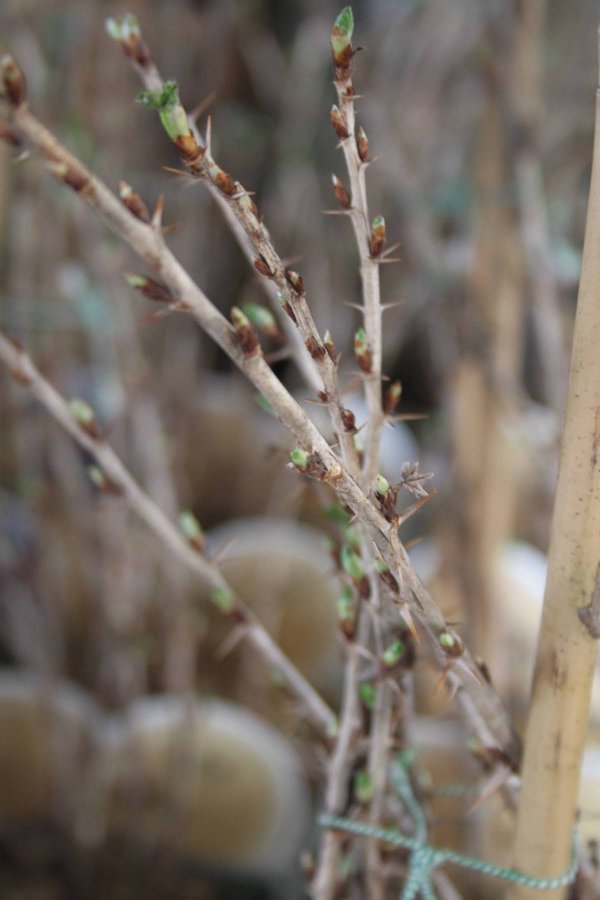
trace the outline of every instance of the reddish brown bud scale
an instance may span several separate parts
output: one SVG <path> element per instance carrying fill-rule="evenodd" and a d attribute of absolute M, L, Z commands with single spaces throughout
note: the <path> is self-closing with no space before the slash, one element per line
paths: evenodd
<path fill-rule="evenodd" d="M 227 196 L 231 196 L 237 191 L 236 183 L 232 176 L 220 169 L 214 176 L 213 180 L 218 189 Z"/>
<path fill-rule="evenodd" d="M 366 162 L 368 160 L 369 150 L 369 144 L 367 136 L 362 126 L 359 126 L 357 133 L 357 137 L 356 141 L 358 154 L 362 162 Z"/>
<path fill-rule="evenodd" d="M 346 432 L 352 433 L 356 433 L 356 422 L 354 413 L 350 409 L 346 408 L 341 408 L 341 415 L 342 423 Z"/>
<path fill-rule="evenodd" d="M 371 233 L 369 239 L 369 250 L 371 258 L 376 258 L 380 256 L 385 246 L 386 238 L 386 230 L 384 216 L 377 216 L 373 221 L 371 229 Z"/>
<path fill-rule="evenodd" d="M 379 577 L 390 589 L 394 594 L 399 594 L 399 586 L 397 581 L 388 569 L 379 573 Z"/>
<path fill-rule="evenodd" d="M 333 174 L 332 179 L 335 196 L 340 204 L 345 209 L 349 209 L 351 206 L 351 199 L 346 187 L 341 179 L 334 175 Z"/>
<path fill-rule="evenodd" d="M 119 181 L 119 196 L 124 206 L 138 219 L 146 224 L 150 224 L 151 218 L 150 213 L 146 205 L 139 195 L 124 181 Z"/>
<path fill-rule="evenodd" d="M 322 403 L 328 403 L 330 398 L 328 392 L 323 390 L 324 391 L 318 391 L 317 394 L 318 397 Z"/>
<path fill-rule="evenodd" d="M 292 270 L 287 270 L 285 273 L 286 278 L 289 284 L 290 284 L 297 295 L 300 296 L 304 294 L 304 285 L 303 280 L 300 275 L 296 272 Z"/>
<path fill-rule="evenodd" d="M 247 317 L 239 308 L 234 306 L 230 312 L 230 319 L 235 330 L 239 344 L 245 356 L 249 357 L 257 355 L 260 351 L 260 345 L 257 334 Z"/>
<path fill-rule="evenodd" d="M 346 118 L 336 105 L 334 104 L 331 109 L 331 122 L 335 132 L 339 139 L 344 140 L 351 136 L 347 126 Z"/>
<path fill-rule="evenodd" d="M 316 360 L 321 359 L 326 355 L 326 349 L 323 344 L 319 343 L 316 339 L 310 336 L 305 340 L 305 345 L 308 351 L 312 358 Z"/>
<path fill-rule="evenodd" d="M 150 300 L 163 303 L 170 304 L 174 302 L 173 296 L 165 285 L 151 278 L 134 274 L 126 274 L 125 277 L 129 285 L 137 290 Z"/>
<path fill-rule="evenodd" d="M 401 398 L 402 386 L 400 381 L 396 381 L 391 383 L 385 392 L 383 404 L 384 413 L 387 415 L 392 415 L 396 410 Z"/>
<path fill-rule="evenodd" d="M 196 139 L 192 133 L 187 134 L 180 134 L 173 141 L 182 154 L 183 160 L 188 167 L 193 169 L 195 164 L 202 160 L 205 154 L 206 149 L 197 143 Z M 201 174 L 199 171 L 194 174 Z"/>
<path fill-rule="evenodd" d="M 265 277 L 272 278 L 274 274 L 264 257 L 260 256 L 254 260 L 253 264 L 257 271 Z"/>
<path fill-rule="evenodd" d="M 359 328 L 356 333 L 354 339 L 354 351 L 356 360 L 359 366 L 364 373 L 369 374 L 372 372 L 372 356 L 365 332 L 363 328 Z"/>
<path fill-rule="evenodd" d="M 324 345 L 327 352 L 329 356 L 334 363 L 337 363 L 337 348 L 333 340 L 329 331 L 327 331 L 324 338 Z"/>
<path fill-rule="evenodd" d="M 5 54 L 0 59 L 0 96 L 4 96 L 13 107 L 18 107 L 26 100 L 26 82 L 22 71 L 12 56 Z"/>

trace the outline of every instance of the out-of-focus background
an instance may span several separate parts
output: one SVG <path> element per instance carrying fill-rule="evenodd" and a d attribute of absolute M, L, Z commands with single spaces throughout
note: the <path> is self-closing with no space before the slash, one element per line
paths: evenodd
<path fill-rule="evenodd" d="M 531 0 L 354 0 L 357 109 L 375 159 L 367 174 L 370 212 L 383 214 L 399 263 L 382 266 L 385 374 L 402 382 L 401 421 L 387 431 L 381 471 L 395 481 L 407 460 L 434 474 L 438 494 L 404 530 L 417 566 L 442 605 L 487 662 L 518 723 L 523 719 L 543 582 L 590 170 L 596 71 L 597 3 Z M 321 756 L 302 718 L 243 645 L 221 658 L 226 631 L 207 607 L 206 595 L 116 498 L 99 493 L 85 472 L 89 462 L 31 397 L 1 373 L 0 386 L 0 897 L 17 898 L 300 897 L 299 847 L 310 846 Z M 92 214 L 33 160 L 17 163 L 15 151 L 0 145 L 0 328 L 21 339 L 45 375 L 66 395 L 90 402 L 113 445 L 152 497 L 174 518 L 182 507 L 194 511 L 232 578 L 296 662 L 334 705 L 339 699 L 341 660 L 334 605 L 340 589 L 328 551 L 324 495 L 285 467 L 290 440 L 223 356 L 184 314 L 155 318 L 156 306 L 131 294 L 122 273 L 144 269 Z M 269 301 L 204 187 L 163 170 L 180 164 L 155 115 L 133 102 L 141 85 L 103 26 L 106 16 L 134 12 L 163 76 L 177 79 L 186 109 L 201 103 L 212 117 L 212 153 L 255 197 L 279 252 L 301 273 L 319 330 L 330 329 L 342 356 L 342 384 L 360 425 L 365 413 L 350 347 L 359 319 L 360 280 L 350 223 L 323 213 L 336 207 L 330 174 L 345 175 L 329 117 L 334 95 L 328 40 L 339 3 L 328 0 L 130 0 L 4 0 L 0 8 L 0 41 L 26 71 L 31 109 L 112 188 L 123 178 L 152 206 L 163 193 L 169 244 L 218 308 Z M 276 341 L 268 344 L 277 374 L 316 417 L 311 393 Z M 418 713 L 438 723 L 446 712 L 431 697 L 432 669 L 417 663 Z"/>

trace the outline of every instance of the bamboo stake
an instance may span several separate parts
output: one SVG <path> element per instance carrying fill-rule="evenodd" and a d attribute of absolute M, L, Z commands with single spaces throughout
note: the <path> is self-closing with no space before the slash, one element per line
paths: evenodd
<path fill-rule="evenodd" d="M 596 97 L 596 123 L 594 155 L 560 468 L 552 529 L 548 577 L 527 729 L 521 801 L 515 840 L 515 866 L 536 877 L 556 876 L 566 869 L 571 851 L 581 760 L 586 735 L 589 701 L 596 659 L 596 641 L 600 634 L 598 607 L 600 603 L 600 155 L 600 88 Z M 529 900 L 540 895 L 534 890 L 515 886 L 509 894 L 511 900 Z M 563 888 L 544 893 L 548 900 L 563 898 Z"/>

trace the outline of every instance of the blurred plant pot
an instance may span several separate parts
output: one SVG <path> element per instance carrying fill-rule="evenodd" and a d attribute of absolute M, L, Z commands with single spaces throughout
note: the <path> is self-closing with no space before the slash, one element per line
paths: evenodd
<path fill-rule="evenodd" d="M 327 548 L 325 535 L 309 526 L 290 520 L 259 517 L 232 521 L 214 530 L 207 539 L 211 553 L 230 544 L 230 549 L 220 566 L 234 589 L 255 612 L 286 654 L 311 681 L 330 698 L 336 700 L 341 683 L 342 655 L 338 635 L 336 603 L 341 589 Z M 236 693 L 237 679 L 244 678 L 243 688 L 251 681 L 258 692 L 269 678 L 250 649 L 245 653 L 243 641 L 221 662 L 214 662 L 215 649 L 226 639 L 228 628 L 219 615 L 211 610 L 207 591 L 203 596 L 202 608 L 209 609 L 204 646 L 207 652 L 200 661 L 200 677 L 213 679 L 213 688 Z M 258 697 L 243 697 L 251 702 Z"/>
<path fill-rule="evenodd" d="M 267 873 L 282 873 L 296 862 L 307 833 L 309 814 L 309 790 L 298 759 L 292 748 L 272 727 L 251 713 L 231 703 L 215 700 L 198 703 L 165 694 L 135 702 L 116 730 L 107 759 L 111 772 L 110 829 L 159 849 L 169 848 L 179 856 L 227 869 Z"/>
<path fill-rule="evenodd" d="M 59 821 L 70 825 L 82 800 L 84 783 L 99 740 L 102 717 L 92 700 L 74 686 L 65 682 L 47 680 L 28 672 L 5 669 L 0 672 L 0 811 L 4 821 L 22 824 Z"/>

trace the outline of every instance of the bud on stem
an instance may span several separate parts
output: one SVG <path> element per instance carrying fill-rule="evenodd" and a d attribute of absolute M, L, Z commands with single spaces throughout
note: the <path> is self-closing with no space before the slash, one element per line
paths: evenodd
<path fill-rule="evenodd" d="M 0 97 L 4 97 L 9 104 L 15 108 L 21 105 L 26 99 L 26 85 L 25 78 L 20 68 L 12 56 L 5 54 L 0 57 Z"/>
<path fill-rule="evenodd" d="M 335 195 L 341 206 L 345 209 L 350 209 L 351 205 L 351 200 L 348 192 L 342 180 L 334 174 L 332 176 L 332 181 Z"/>
<path fill-rule="evenodd" d="M 369 239 L 369 250 L 371 258 L 376 258 L 380 256 L 385 246 L 386 236 L 385 219 L 380 215 L 373 220 L 371 228 L 371 233 Z"/>
<path fill-rule="evenodd" d="M 360 327 L 356 332 L 354 338 L 354 349 L 355 357 L 359 366 L 364 373 L 368 374 L 372 372 L 372 355 L 364 328 Z"/>
<path fill-rule="evenodd" d="M 334 60 L 336 67 L 344 68 L 348 66 L 352 57 L 352 46 L 351 42 L 354 26 L 353 14 L 350 6 L 347 6 L 340 12 L 335 21 L 332 29 L 331 38 L 331 44 Z"/>
<path fill-rule="evenodd" d="M 260 346 L 257 335 L 249 320 L 239 307 L 233 306 L 230 312 L 230 319 L 237 335 L 238 341 L 245 356 L 250 357 L 260 353 Z"/>

